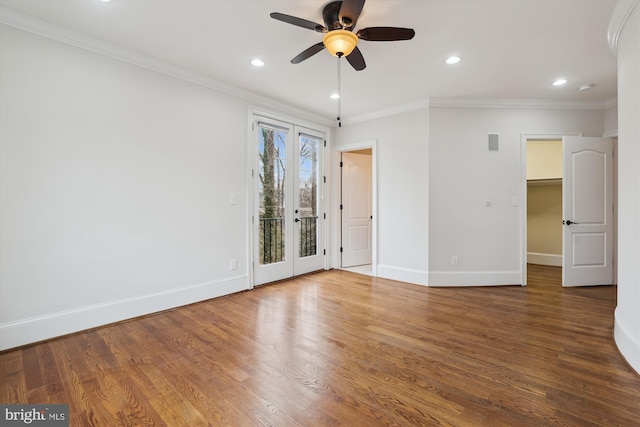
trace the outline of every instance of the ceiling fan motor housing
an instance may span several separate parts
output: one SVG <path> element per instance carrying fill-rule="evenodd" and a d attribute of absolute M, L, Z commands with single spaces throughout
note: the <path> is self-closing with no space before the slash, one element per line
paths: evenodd
<path fill-rule="evenodd" d="M 325 23 L 325 26 L 329 31 L 341 29 L 347 29 L 340 21 L 339 14 L 343 1 L 334 1 L 329 3 L 324 7 L 323 12 L 323 19 Z"/>

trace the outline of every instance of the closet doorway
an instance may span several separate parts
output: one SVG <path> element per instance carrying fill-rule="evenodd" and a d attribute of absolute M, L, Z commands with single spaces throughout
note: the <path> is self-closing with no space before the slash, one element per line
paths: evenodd
<path fill-rule="evenodd" d="M 523 135 L 523 167 L 526 172 L 524 224 L 523 284 L 526 284 L 526 263 L 562 267 L 562 286 L 583 286 L 606 285 L 615 283 L 615 192 L 615 180 L 614 143 L 613 139 L 576 136 L 538 137 Z"/>
<path fill-rule="evenodd" d="M 563 160 L 562 149 L 562 138 L 549 140 L 532 139 L 526 140 L 527 160 L 527 254 L 527 262 L 533 264 L 562 267 L 562 164 Z"/>

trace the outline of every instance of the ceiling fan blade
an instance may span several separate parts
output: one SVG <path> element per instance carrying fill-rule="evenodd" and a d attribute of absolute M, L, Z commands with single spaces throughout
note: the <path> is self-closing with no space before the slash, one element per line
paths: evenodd
<path fill-rule="evenodd" d="M 366 69 L 366 64 L 363 56 L 361 52 L 357 46 L 356 46 L 354 50 L 346 57 L 347 60 L 356 71 L 360 71 Z"/>
<path fill-rule="evenodd" d="M 276 12 L 274 12 L 269 15 L 274 19 L 304 28 L 316 31 L 321 33 L 325 33 L 328 31 L 323 25 L 310 21 L 300 18 Z"/>
<path fill-rule="evenodd" d="M 320 43 L 314 45 L 310 47 L 304 51 L 299 54 L 291 60 L 291 63 L 296 64 L 297 64 L 309 58 L 324 49 L 324 45 L 321 41 Z"/>
<path fill-rule="evenodd" d="M 415 32 L 413 29 L 392 27 L 371 27 L 367 28 L 361 29 L 357 32 L 357 35 L 360 39 L 370 41 L 386 41 L 409 40 L 415 36 Z"/>
<path fill-rule="evenodd" d="M 349 29 L 354 28 L 359 17 L 364 6 L 365 0 L 343 0 L 339 13 L 339 18 L 340 22 L 344 25 L 345 29 Z"/>

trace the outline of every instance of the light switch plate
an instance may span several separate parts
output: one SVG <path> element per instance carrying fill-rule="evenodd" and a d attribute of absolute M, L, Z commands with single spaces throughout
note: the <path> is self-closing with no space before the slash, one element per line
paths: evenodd
<path fill-rule="evenodd" d="M 488 149 L 491 151 L 498 151 L 499 149 L 499 134 L 495 133 L 492 133 L 488 134 Z"/>

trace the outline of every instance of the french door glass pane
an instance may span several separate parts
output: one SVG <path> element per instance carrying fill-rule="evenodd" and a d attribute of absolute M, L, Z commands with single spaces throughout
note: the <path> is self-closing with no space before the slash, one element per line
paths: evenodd
<path fill-rule="evenodd" d="M 299 234 L 299 257 L 305 257 L 317 254 L 318 212 L 318 205 L 319 199 L 318 195 L 319 183 L 318 163 L 321 138 L 300 134 L 299 139 L 299 157 L 298 202 Z"/>
<path fill-rule="evenodd" d="M 259 132 L 259 180 L 258 184 L 259 196 L 259 264 L 270 264 L 284 261 L 286 254 L 285 243 L 286 175 L 286 153 L 287 135 L 286 131 L 260 125 Z"/>

